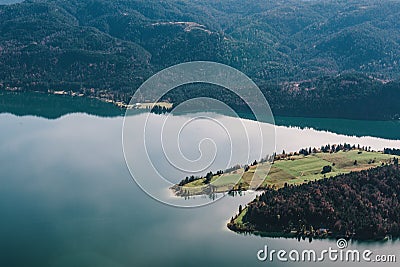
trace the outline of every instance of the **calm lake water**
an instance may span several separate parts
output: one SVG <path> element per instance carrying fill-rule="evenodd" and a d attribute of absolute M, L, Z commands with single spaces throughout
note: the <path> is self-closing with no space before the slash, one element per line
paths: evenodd
<path fill-rule="evenodd" d="M 289 263 L 269 262 L 258 262 L 256 253 L 266 245 L 272 249 L 315 249 L 319 251 L 331 247 L 336 248 L 336 242 L 328 240 L 299 241 L 292 239 L 274 239 L 233 233 L 224 226 L 240 204 L 246 204 L 255 197 L 254 193 L 246 193 L 240 197 L 225 197 L 211 205 L 193 209 L 175 208 L 158 202 L 146 195 L 133 180 L 125 164 L 121 139 L 123 117 L 106 118 L 83 114 L 71 114 L 52 120 L 34 116 L 20 117 L 3 112 L 0 116 L 0 266 L 136 266 L 283 266 Z M 290 151 L 305 147 L 344 142 L 371 146 L 374 150 L 386 147 L 400 147 L 400 141 L 384 138 L 400 139 L 399 131 L 393 133 L 392 122 L 368 122 L 373 137 L 363 137 L 365 129 L 357 133 L 357 127 L 347 121 L 336 120 L 334 127 L 347 130 L 351 136 L 325 131 L 332 121 L 324 119 L 303 119 L 279 118 L 276 133 L 276 149 Z M 400 261 L 400 243 L 391 241 L 384 243 L 350 243 L 350 249 L 370 249 L 376 254 L 395 254 Z M 294 128 L 287 125 L 304 127 L 317 125 L 320 130 Z M 342 262 L 333 263 L 326 261 L 325 266 L 344 266 Z M 203 125 L 196 134 L 211 130 Z M 214 167 L 222 167 L 226 162 L 216 161 Z M 232 162 L 240 163 L 241 157 L 232 157 Z M 174 118 L 177 122 L 188 119 L 183 116 Z M 131 119 L 140 121 L 143 115 L 137 115 Z M 217 116 L 219 120 L 228 120 L 232 118 Z M 292 263 L 309 267 L 309 263 Z M 183 178 L 173 174 L 177 181 Z M 197 134 L 186 136 L 196 139 Z M 381 266 L 396 266 L 388 263 Z"/>

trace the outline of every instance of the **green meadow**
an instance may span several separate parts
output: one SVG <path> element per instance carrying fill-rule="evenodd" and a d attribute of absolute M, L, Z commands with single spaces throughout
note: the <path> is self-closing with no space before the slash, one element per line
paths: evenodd
<path fill-rule="evenodd" d="M 329 153 L 317 152 L 306 156 L 302 155 L 287 155 L 283 158 L 274 161 L 272 164 L 268 162 L 259 164 L 252 166 L 245 172 L 243 168 L 238 170 L 220 175 L 214 175 L 209 184 L 205 184 L 206 178 L 200 178 L 181 187 L 173 187 L 178 195 L 186 196 L 191 195 L 207 194 L 212 192 L 216 193 L 227 192 L 231 190 L 245 190 L 252 188 L 256 185 L 261 189 L 267 187 L 280 188 L 287 184 L 292 184 L 297 185 L 311 181 L 332 177 L 341 174 L 349 173 L 353 171 L 360 171 L 390 163 L 395 156 L 372 151 L 361 151 L 357 149 L 348 151 L 341 151 L 334 153 Z M 322 172 L 324 166 L 331 166 L 331 171 L 324 174 Z"/>

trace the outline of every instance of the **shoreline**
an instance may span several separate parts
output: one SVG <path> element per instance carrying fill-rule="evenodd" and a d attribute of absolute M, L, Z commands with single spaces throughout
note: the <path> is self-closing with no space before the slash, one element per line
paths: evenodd
<path fill-rule="evenodd" d="M 93 94 L 86 94 L 78 92 L 61 90 L 59 91 L 52 90 L 42 91 L 33 91 L 11 88 L 6 88 L 2 90 L 6 92 L 29 93 L 35 93 L 44 95 L 46 94 L 60 96 L 78 97 L 91 99 L 95 99 L 105 103 L 109 103 L 119 108 L 124 110 L 139 109 L 150 109 L 156 106 L 163 108 L 169 109 L 173 107 L 173 103 L 167 102 L 166 101 L 156 102 L 145 101 L 142 103 L 136 103 L 133 105 L 128 104 L 121 100 L 115 100 L 113 97 L 105 95 L 101 96 L 97 96 Z"/>
<path fill-rule="evenodd" d="M 24 92 L 33 93 L 48 94 L 64 96 L 79 97 L 86 97 L 90 99 L 96 99 L 105 103 L 110 103 L 114 105 L 119 108 L 126 110 L 133 109 L 143 109 L 147 108 L 152 107 L 156 104 L 161 107 L 171 108 L 175 103 L 166 101 L 161 101 L 156 103 L 149 101 L 144 101 L 139 107 L 135 107 L 135 105 L 131 105 L 125 101 L 119 99 L 115 100 L 113 93 L 99 91 L 100 96 L 95 96 L 93 89 L 86 89 L 85 93 L 72 91 L 68 90 L 58 90 L 60 91 L 50 89 L 46 91 L 31 90 L 27 90 L 19 88 L 13 88 L 8 87 L 4 88 L 0 88 L 0 91 L 26 93 Z M 393 119 L 383 118 L 379 119 L 359 118 L 338 117 L 332 116 L 320 116 L 317 114 L 313 114 L 313 116 L 303 115 L 298 115 L 297 113 L 289 114 L 280 114 L 274 114 L 277 118 L 300 119 L 320 119 L 339 120 L 343 120 L 351 122 L 353 121 L 372 122 L 400 122 L 400 118 L 396 119 L 392 118 Z M 242 114 L 244 118 L 248 118 L 246 117 L 252 114 L 242 113 L 239 112 L 238 114 Z M 296 127 L 304 128 L 304 125 L 293 125 Z M 281 124 L 277 122 L 277 126 L 281 126 Z M 318 130 L 319 127 L 311 127 Z"/>
<path fill-rule="evenodd" d="M 256 230 L 239 229 L 235 228 L 229 221 L 226 225 L 226 229 L 237 234 L 242 234 L 246 235 L 248 234 L 265 238 L 274 238 L 281 239 L 279 238 L 290 239 L 295 239 L 300 242 L 301 241 L 324 240 L 337 240 L 342 238 L 360 243 L 380 243 L 391 241 L 400 241 L 400 237 L 385 236 L 384 238 L 376 239 L 356 239 L 351 236 L 345 236 L 341 235 L 335 236 L 333 234 L 321 235 L 314 235 L 294 233 L 280 232 L 267 232 Z"/>

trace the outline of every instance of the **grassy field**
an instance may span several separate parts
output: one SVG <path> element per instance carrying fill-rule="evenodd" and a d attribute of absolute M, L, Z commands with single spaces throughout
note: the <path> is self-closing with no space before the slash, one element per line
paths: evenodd
<path fill-rule="evenodd" d="M 273 163 L 262 163 L 252 167 L 246 172 L 242 169 L 220 175 L 214 175 L 211 180 L 210 185 L 206 185 L 204 177 L 189 183 L 180 188 L 176 187 L 175 190 L 178 195 L 192 195 L 205 194 L 213 192 L 226 192 L 232 190 L 244 190 L 248 189 L 251 181 L 258 181 L 262 188 L 269 186 L 277 188 L 283 187 L 285 183 L 290 184 L 300 184 L 315 180 L 347 173 L 354 171 L 359 171 L 379 166 L 383 164 L 389 164 L 395 156 L 381 153 L 383 152 L 372 152 L 356 150 L 342 151 L 334 153 L 324 153 L 320 152 L 311 154 L 307 156 L 300 155 L 292 156 L 288 156 L 284 159 L 277 160 Z M 325 174 L 321 173 L 324 166 L 332 166 L 332 171 Z"/>

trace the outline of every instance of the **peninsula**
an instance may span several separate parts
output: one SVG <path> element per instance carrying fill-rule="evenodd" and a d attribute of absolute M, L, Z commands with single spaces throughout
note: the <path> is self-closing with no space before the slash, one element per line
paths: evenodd
<path fill-rule="evenodd" d="M 248 190 L 252 181 L 258 181 L 258 190 L 264 190 L 269 188 L 276 189 L 282 188 L 288 185 L 299 185 L 313 181 L 336 176 L 336 175 L 365 170 L 376 167 L 389 164 L 393 161 L 393 151 L 391 154 L 387 148 L 383 151 L 373 151 L 368 147 L 362 147 L 358 145 L 342 144 L 336 145 L 326 145 L 319 148 L 304 148 L 296 152 L 276 154 L 272 156 L 274 161 L 269 157 L 242 166 L 238 165 L 232 167 L 224 171 L 210 172 L 204 177 L 187 177 L 178 184 L 171 188 L 176 195 L 184 197 L 214 193 L 221 193 Z"/>
<path fill-rule="evenodd" d="M 243 166 L 236 166 L 226 171 L 210 172 L 204 177 L 188 177 L 172 188 L 177 195 L 185 197 L 202 194 L 243 191 L 248 189 L 250 180 L 264 178 L 258 190 L 264 191 L 245 207 L 239 206 L 239 212 L 227 223 L 228 228 L 236 232 L 249 233 L 272 237 L 313 238 L 340 237 L 361 240 L 380 240 L 391 237 L 396 238 L 400 237 L 400 196 L 398 192 L 400 188 L 400 169 L 398 165 L 400 149 L 386 149 L 382 151 L 372 151 L 369 147 L 352 146 L 347 144 L 304 149 L 294 153 L 275 155 L 273 164 L 266 159 Z"/>

